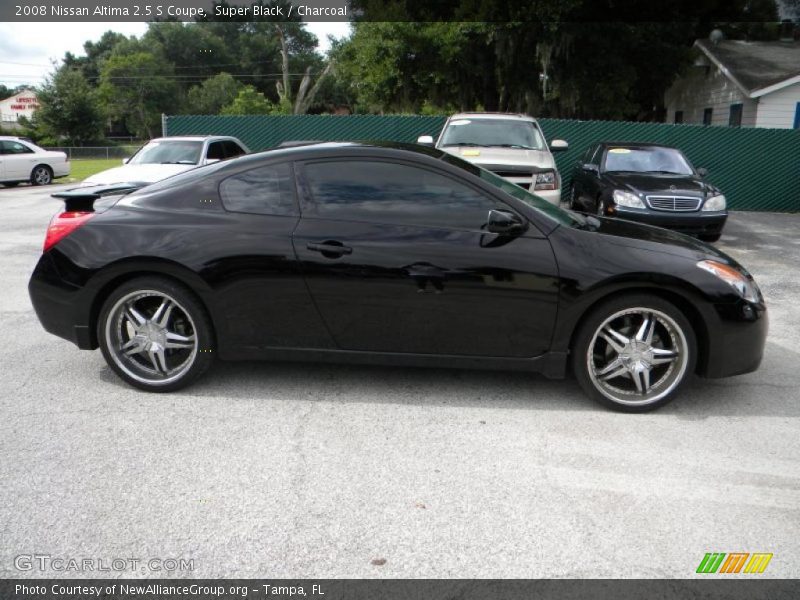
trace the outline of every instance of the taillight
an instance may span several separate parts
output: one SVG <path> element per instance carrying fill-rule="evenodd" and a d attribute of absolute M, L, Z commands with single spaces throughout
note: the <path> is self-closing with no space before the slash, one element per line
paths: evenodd
<path fill-rule="evenodd" d="M 44 243 L 43 251 L 47 251 L 53 246 L 89 220 L 95 213 L 84 211 L 73 211 L 61 213 L 53 217 L 48 227 Z"/>

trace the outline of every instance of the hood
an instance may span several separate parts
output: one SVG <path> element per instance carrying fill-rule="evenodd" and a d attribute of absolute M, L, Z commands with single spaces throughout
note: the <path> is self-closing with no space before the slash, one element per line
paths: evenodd
<path fill-rule="evenodd" d="M 606 173 L 605 176 L 611 184 L 620 189 L 626 189 L 636 192 L 652 193 L 681 194 L 693 196 L 703 196 L 715 188 L 700 178 L 692 175 L 688 176 L 646 173 Z"/>
<path fill-rule="evenodd" d="M 143 164 L 139 165 L 125 165 L 100 172 L 87 178 L 83 183 L 85 185 L 104 185 L 127 182 L 139 182 L 152 183 L 191 169 L 197 165 L 155 164 Z"/>
<path fill-rule="evenodd" d="M 439 149 L 479 166 L 490 170 L 510 166 L 549 168 L 555 168 L 555 162 L 551 153 L 547 150 L 532 150 L 509 148 L 458 146 L 447 146 Z"/>
<path fill-rule="evenodd" d="M 712 259 L 742 268 L 733 258 L 711 245 L 684 234 L 663 228 L 647 225 L 626 220 L 602 217 L 596 219 L 601 222 L 596 233 L 604 234 L 615 238 L 612 243 L 622 246 L 670 254 L 695 260 Z"/>

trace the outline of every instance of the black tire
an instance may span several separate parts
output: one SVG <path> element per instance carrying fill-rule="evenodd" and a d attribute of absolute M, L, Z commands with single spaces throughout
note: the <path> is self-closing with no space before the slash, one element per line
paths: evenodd
<path fill-rule="evenodd" d="M 137 278 L 124 283 L 112 292 L 102 305 L 97 324 L 97 336 L 102 353 L 108 365 L 119 377 L 132 386 L 151 392 L 171 392 L 187 386 L 208 370 L 214 360 L 215 344 L 213 326 L 205 308 L 192 291 L 172 279 L 154 275 Z"/>
<path fill-rule="evenodd" d="M 11 188 L 18 186 L 20 182 L 7 182 L 2 184 L 4 187 Z"/>
<path fill-rule="evenodd" d="M 54 174 L 52 169 L 47 165 L 40 164 L 33 168 L 30 177 L 30 183 L 34 186 L 49 185 L 53 180 Z"/>
<path fill-rule="evenodd" d="M 607 407 L 624 412 L 644 412 L 656 409 L 671 401 L 694 371 L 697 360 L 697 343 L 695 334 L 689 321 L 677 307 L 657 296 L 643 293 L 632 294 L 614 297 L 594 308 L 581 324 L 575 336 L 571 354 L 572 369 L 580 386 L 588 396 Z M 639 342 L 637 337 L 648 314 L 654 325 L 648 340 Z M 615 332 L 629 341 L 625 345 L 614 335 L 605 334 L 607 324 Z M 610 337 L 623 351 L 613 348 Z"/>
<path fill-rule="evenodd" d="M 720 239 L 722 234 L 721 233 L 717 233 L 715 234 L 702 234 L 698 237 L 703 241 L 711 243 L 716 242 Z"/>

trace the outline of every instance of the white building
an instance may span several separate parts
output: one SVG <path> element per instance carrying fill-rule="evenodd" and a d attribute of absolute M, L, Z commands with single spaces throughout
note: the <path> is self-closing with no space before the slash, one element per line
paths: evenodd
<path fill-rule="evenodd" d="M 683 76 L 679 77 L 665 94 L 668 122 L 731 126 L 778 128 L 800 128 L 800 43 L 796 41 L 778 41 L 762 42 L 697 40 L 694 45 L 697 55 L 694 64 Z"/>
<path fill-rule="evenodd" d="M 30 119 L 35 111 L 39 108 L 38 100 L 35 91 L 26 88 L 15 95 L 0 101 L 0 128 L 11 130 L 16 129 L 20 117 L 25 117 Z"/>

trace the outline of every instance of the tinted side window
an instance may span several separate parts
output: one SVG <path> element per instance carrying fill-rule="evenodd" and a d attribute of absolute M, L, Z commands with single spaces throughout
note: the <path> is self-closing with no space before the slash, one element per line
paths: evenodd
<path fill-rule="evenodd" d="M 222 142 L 226 158 L 231 158 L 239 156 L 246 153 L 239 145 L 234 142 L 230 140 Z"/>
<path fill-rule="evenodd" d="M 214 142 L 209 144 L 206 157 L 208 159 L 214 159 L 223 160 L 224 158 L 223 147 L 221 142 Z"/>
<path fill-rule="evenodd" d="M 400 164 L 377 161 L 331 161 L 307 164 L 304 170 L 315 205 L 313 210 L 317 216 L 334 219 L 474 230 L 479 230 L 486 224 L 489 209 L 504 208 L 499 203 L 477 191 L 444 175 L 426 169 Z"/>
<path fill-rule="evenodd" d="M 4 141 L 0 143 L 2 147 L 2 154 L 18 154 L 33 153 L 33 150 L 22 144 L 18 142 L 12 141 Z"/>
<path fill-rule="evenodd" d="M 284 163 L 256 168 L 227 178 L 220 185 L 220 194 L 224 206 L 228 211 L 272 215 L 298 215 L 294 199 L 292 173 L 288 163 Z"/>

